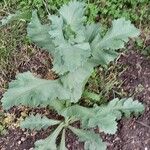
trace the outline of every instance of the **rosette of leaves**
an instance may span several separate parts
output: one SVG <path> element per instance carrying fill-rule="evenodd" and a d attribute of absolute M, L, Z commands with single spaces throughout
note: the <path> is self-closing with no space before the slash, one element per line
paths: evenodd
<path fill-rule="evenodd" d="M 58 125 L 51 135 L 45 139 L 37 141 L 35 144 L 35 149 L 40 150 L 53 150 L 58 149 L 62 150 L 66 149 L 65 142 L 65 132 L 67 128 L 79 137 L 79 140 L 85 142 L 84 146 L 86 150 L 102 150 L 106 149 L 106 145 L 98 135 L 91 131 L 89 131 L 90 128 L 97 127 L 102 131 L 109 134 L 114 134 L 117 129 L 117 120 L 121 119 L 122 115 L 129 117 L 132 113 L 136 115 L 140 114 L 144 109 L 143 105 L 137 101 L 133 101 L 132 98 L 126 99 L 115 99 L 111 101 L 106 105 L 98 106 L 96 104 L 91 108 L 87 108 L 79 105 L 78 103 L 82 95 L 85 85 L 93 71 L 94 67 L 100 65 L 105 67 L 112 61 L 120 55 L 116 50 L 124 47 L 124 43 L 130 39 L 139 35 L 139 30 L 132 25 L 130 21 L 126 21 L 124 18 L 118 19 L 113 21 L 112 26 L 103 37 L 101 34 L 101 25 L 93 23 L 89 24 L 85 22 L 85 3 L 76 1 L 72 1 L 64 5 L 58 10 L 58 15 L 53 15 L 49 16 L 50 24 L 42 25 L 39 19 L 36 11 L 33 11 L 31 21 L 28 26 L 27 31 L 30 39 L 41 48 L 48 51 L 53 57 L 53 69 L 59 76 L 59 78 L 55 80 L 48 80 L 35 77 L 32 73 L 28 72 L 17 75 L 16 79 L 9 84 L 9 88 L 2 98 L 2 104 L 4 109 L 7 110 L 12 107 L 21 105 L 33 107 L 41 107 L 50 106 L 57 111 L 60 115 L 64 116 L 64 121 L 50 119 L 39 114 L 29 116 L 21 123 L 21 127 L 33 130 L 39 130 L 43 128 L 45 129 L 49 127 L 49 126 Z M 80 121 L 83 129 L 73 128 L 72 123 L 76 121 Z M 61 132 L 62 137 L 59 146 L 56 145 L 56 139 Z"/>

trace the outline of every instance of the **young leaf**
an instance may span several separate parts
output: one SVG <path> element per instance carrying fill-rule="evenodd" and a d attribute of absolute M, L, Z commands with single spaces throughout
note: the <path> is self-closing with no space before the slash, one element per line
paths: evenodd
<path fill-rule="evenodd" d="M 36 114 L 35 116 L 32 114 L 23 121 L 22 121 L 20 126 L 22 127 L 20 128 L 24 128 L 34 130 L 32 129 L 37 130 L 39 130 L 49 128 L 47 127 L 55 125 L 60 124 L 60 121 L 47 118 L 46 116 L 43 116 L 39 114 Z"/>
<path fill-rule="evenodd" d="M 96 134 L 93 132 L 85 130 L 79 129 L 69 126 L 69 129 L 75 134 L 79 137 L 79 140 L 85 142 L 84 146 L 85 150 L 106 150 L 106 145 L 98 135 L 99 134 Z"/>
<path fill-rule="evenodd" d="M 65 99 L 70 99 L 70 94 L 62 85 L 59 80 L 50 80 L 40 79 L 36 77 L 35 77 L 31 74 L 33 73 L 27 72 L 25 73 L 24 73 L 17 75 L 17 79 L 13 81 L 9 84 L 9 88 L 7 92 L 4 95 L 2 99 L 2 102 L 3 108 L 7 110 L 8 109 L 13 106 L 23 105 L 27 106 L 31 106 L 35 107 L 40 105 L 44 105 L 45 106 L 49 104 L 49 100 L 50 101 L 57 99 L 57 98 L 62 100 Z"/>
<path fill-rule="evenodd" d="M 35 144 L 35 150 L 57 150 L 56 143 L 56 139 L 59 134 L 63 128 L 64 126 L 64 125 L 62 122 L 53 132 L 50 136 L 45 139 L 36 141 Z"/>
<path fill-rule="evenodd" d="M 85 4 L 86 3 L 76 1 L 76 0 L 70 2 L 69 3 L 62 6 L 59 11 L 60 14 L 63 18 L 67 25 L 70 25 L 72 30 L 77 31 L 80 29 L 81 29 L 83 22 L 85 19 L 84 14 L 85 8 L 84 10 Z"/>
<path fill-rule="evenodd" d="M 89 92 L 88 90 L 85 90 L 82 95 L 84 98 L 87 98 L 95 102 L 98 101 L 96 102 L 100 101 L 100 95 L 93 92 Z"/>
<path fill-rule="evenodd" d="M 66 105 L 66 101 L 55 99 L 57 100 L 49 101 L 48 105 L 53 108 L 53 109 L 57 111 L 57 113 L 61 115 L 61 113 L 60 112 L 67 107 L 66 106 L 65 103 Z"/>
<path fill-rule="evenodd" d="M 38 17 L 37 12 L 38 11 L 33 11 L 31 21 L 28 26 L 27 29 L 28 37 L 36 44 L 40 47 L 44 49 L 45 49 L 51 53 L 53 53 L 53 52 L 55 48 L 53 43 L 51 37 L 48 32 L 50 28 L 50 26 L 48 25 L 42 25 Z"/>

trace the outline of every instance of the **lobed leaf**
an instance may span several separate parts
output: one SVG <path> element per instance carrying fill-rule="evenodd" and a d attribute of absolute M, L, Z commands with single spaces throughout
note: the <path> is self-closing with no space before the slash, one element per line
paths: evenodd
<path fill-rule="evenodd" d="M 55 48 L 54 44 L 51 37 L 48 32 L 49 32 L 50 27 L 47 23 L 47 25 L 42 25 L 38 17 L 37 12 L 38 11 L 33 11 L 31 21 L 28 25 L 27 30 L 28 36 L 32 41 L 33 42 L 39 46 L 40 47 L 50 52 L 50 53 L 54 53 L 53 52 Z"/>
<path fill-rule="evenodd" d="M 82 67 L 79 68 L 73 72 L 69 73 L 66 75 L 61 77 L 61 82 L 62 82 L 64 87 L 68 89 L 69 89 L 69 90 L 71 94 L 71 100 L 72 102 L 76 102 L 81 98 L 85 85 L 86 84 L 88 79 L 93 71 L 93 69 L 90 65 L 90 64 L 87 63 L 87 64 Z"/>
<path fill-rule="evenodd" d="M 69 44 L 60 45 L 58 48 L 56 48 L 54 55 L 53 69 L 56 73 L 61 74 L 63 74 L 67 72 L 73 72 L 84 65 L 87 61 L 91 54 L 90 45 L 87 43 L 83 43 L 81 44 L 77 44 L 73 46 Z"/>
<path fill-rule="evenodd" d="M 95 38 L 99 35 L 101 31 L 101 27 L 99 23 L 96 24 L 92 23 L 91 24 L 87 24 L 85 28 L 85 41 L 91 43 L 92 43 Z M 97 42 L 99 42 L 98 40 Z"/>
<path fill-rule="evenodd" d="M 112 27 L 108 30 L 106 34 L 103 38 L 100 36 L 99 35 L 95 37 L 95 38 L 91 44 L 92 49 L 93 53 L 92 54 L 93 56 L 92 61 L 93 61 L 98 65 L 106 66 L 112 61 L 116 58 L 118 57 L 119 53 L 115 52 L 115 50 L 122 48 L 124 48 L 124 44 L 129 41 L 129 38 L 137 37 L 139 34 L 140 33 L 138 29 L 133 26 L 130 21 L 127 21 L 123 18 L 119 18 L 121 19 L 114 20 L 112 24 Z"/>
<path fill-rule="evenodd" d="M 64 125 L 62 122 L 53 132 L 52 134 L 45 139 L 39 140 L 35 142 L 35 150 L 57 150 L 56 141 L 57 136 L 58 136 L 62 129 L 63 129 Z"/>
<path fill-rule="evenodd" d="M 112 23 L 112 28 L 108 30 L 106 34 L 98 44 L 99 49 L 111 49 L 115 50 L 117 49 L 124 48 L 124 43 L 129 41 L 129 38 L 133 38 L 138 36 L 140 33 L 138 29 L 133 25 L 132 25 L 130 21 L 126 21 L 125 18 L 119 18 L 121 19 L 114 20 Z"/>
<path fill-rule="evenodd" d="M 63 20 L 61 16 L 59 17 L 55 15 L 50 15 L 49 18 L 51 22 L 51 24 L 48 31 L 49 35 L 52 39 L 55 45 L 55 46 L 59 46 L 59 45 L 67 43 L 66 42 L 66 41 L 63 34 Z"/>
<path fill-rule="evenodd" d="M 88 127 L 91 127 L 89 128 L 93 127 L 98 126 L 99 130 L 100 128 L 101 133 L 102 131 L 108 134 L 115 134 L 117 130 L 117 117 L 111 114 L 107 114 L 98 112 L 101 108 L 97 108 L 99 110 L 94 110 L 95 112 L 95 114 L 96 116 L 90 119 L 89 119 L 88 123 Z M 109 111 L 105 113 L 110 113 Z"/>
<path fill-rule="evenodd" d="M 75 134 L 79 137 L 79 140 L 85 142 L 84 147 L 85 150 L 106 150 L 106 145 L 99 136 L 100 135 L 93 133 L 95 132 L 85 130 L 79 129 L 69 126 L 69 129 Z"/>
<path fill-rule="evenodd" d="M 85 6 L 85 3 L 83 2 L 79 2 L 75 0 L 74 1 L 70 1 L 68 4 L 64 4 L 60 9 L 59 12 L 60 14 L 63 18 L 66 24 L 71 26 L 71 28 L 73 31 L 77 31 L 80 30 L 85 19 L 84 13 L 85 9 L 84 10 Z"/>
<path fill-rule="evenodd" d="M 50 102 L 48 101 L 52 101 L 58 98 L 59 99 L 61 100 L 70 98 L 70 94 L 69 91 L 66 90 L 60 82 L 60 80 L 50 80 L 40 79 L 36 77 L 35 77 L 31 74 L 33 73 L 27 72 L 25 73 L 24 73 L 17 75 L 17 79 L 13 81 L 9 84 L 9 88 L 7 92 L 3 95 L 2 102 L 3 108 L 7 110 L 8 109 L 13 106 L 23 105 L 28 106 L 36 107 L 40 105 L 47 106 Z"/>
<path fill-rule="evenodd" d="M 102 50 L 96 51 L 93 53 L 93 56 L 90 61 L 92 62 L 90 63 L 92 63 L 96 66 L 101 65 L 106 68 L 107 68 L 108 64 L 113 61 L 118 57 L 119 53 L 115 52 L 117 51 L 110 50 L 106 50 L 100 49 Z"/>
<path fill-rule="evenodd" d="M 43 116 L 39 114 L 36 114 L 35 116 L 32 114 L 23 121 L 22 121 L 20 126 L 22 127 L 20 128 L 24 128 L 33 130 L 37 130 L 37 131 L 42 129 L 46 129 L 50 126 L 56 125 L 61 123 L 60 122 L 60 121 L 47 118 L 46 116 Z"/>
<path fill-rule="evenodd" d="M 16 80 L 12 81 L 9 85 L 9 89 L 7 91 L 3 96 L 2 100 L 2 104 L 3 108 L 7 110 L 12 107 L 21 105 L 34 107 L 41 106 L 53 105 L 56 108 L 53 103 L 55 103 L 52 101 L 58 102 L 55 100 L 68 100 L 71 102 L 77 102 L 81 97 L 83 89 L 93 69 L 89 66 L 81 68 L 77 69 L 74 73 L 70 73 L 66 75 L 61 77 L 60 79 L 54 80 L 50 80 L 40 79 L 36 77 L 33 76 L 32 73 L 28 72 L 20 74 L 16 76 Z M 57 110 L 62 108 L 64 104 L 57 103 L 58 105 Z"/>
<path fill-rule="evenodd" d="M 127 98 L 129 99 L 124 98 L 120 100 L 118 98 L 114 99 L 115 100 L 109 102 L 108 105 L 109 109 L 113 108 L 112 107 L 116 108 L 116 110 L 118 109 L 120 111 L 127 117 L 130 117 L 133 112 L 134 115 L 138 115 L 141 114 L 144 110 L 144 105 L 143 105 L 137 100 L 133 101 L 133 99 L 131 98 Z M 117 116 L 118 119 L 121 119 L 119 118 L 121 117 Z M 114 113 L 117 114 L 117 112 Z"/>
<path fill-rule="evenodd" d="M 132 97 L 128 99 L 124 99 L 118 100 L 120 99 L 114 99 L 111 101 L 106 105 L 100 106 L 96 106 L 92 108 L 88 108 L 77 105 L 72 106 L 68 108 L 64 109 L 63 113 L 62 111 L 63 116 L 75 116 L 76 118 L 81 120 L 83 126 L 87 128 L 95 127 L 97 126 L 103 131 L 106 133 L 110 134 L 114 134 L 117 130 L 117 123 L 116 121 L 120 119 L 123 114 L 127 117 L 129 117 L 132 113 L 136 115 L 137 115 L 143 112 L 144 110 L 144 106 L 140 103 L 137 101 L 133 101 Z"/>

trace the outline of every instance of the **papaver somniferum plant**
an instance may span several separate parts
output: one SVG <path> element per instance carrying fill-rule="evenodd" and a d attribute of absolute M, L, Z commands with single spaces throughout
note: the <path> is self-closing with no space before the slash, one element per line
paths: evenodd
<path fill-rule="evenodd" d="M 41 114 L 31 115 L 21 122 L 21 128 L 36 130 L 46 129 L 50 126 L 56 125 L 56 129 L 45 139 L 39 140 L 35 142 L 35 150 L 66 150 L 65 141 L 65 134 L 66 128 L 70 130 L 76 135 L 77 135 L 80 141 L 84 142 L 84 150 L 106 150 L 106 143 L 101 139 L 100 135 L 89 129 L 92 128 L 99 128 L 100 131 L 109 134 L 114 134 L 117 130 L 117 121 L 121 119 L 122 116 L 128 117 L 132 114 L 137 115 L 143 112 L 144 106 L 136 100 L 135 101 L 131 98 L 126 98 L 120 99 L 116 98 L 108 102 L 107 105 L 100 105 L 94 104 L 93 107 L 84 107 L 78 104 L 82 96 L 85 86 L 95 67 L 100 66 L 105 67 L 112 61 L 120 55 L 116 50 L 123 48 L 125 43 L 129 41 L 129 38 L 133 38 L 139 36 L 139 30 L 132 25 L 130 21 L 126 21 L 123 17 L 112 22 L 112 26 L 103 37 L 101 33 L 102 31 L 99 23 L 86 23 L 86 18 L 84 14 L 85 10 L 85 3 L 76 1 L 72 1 L 64 5 L 58 10 L 58 15 L 49 15 L 50 24 L 42 25 L 39 19 L 36 11 L 33 10 L 31 22 L 28 24 L 27 31 L 29 37 L 36 45 L 50 53 L 53 57 L 53 70 L 60 76 L 55 80 L 47 80 L 36 77 L 30 72 L 21 73 L 16 76 L 16 79 L 9 84 L 9 88 L 2 98 L 2 105 L 5 110 L 7 110 L 14 106 L 22 105 L 34 108 L 50 106 L 52 108 L 60 115 L 64 117 L 64 121 L 51 119 Z M 72 123 L 77 121 L 81 122 L 81 129 L 73 127 Z M 56 144 L 56 140 L 59 135 L 61 136 L 61 140 L 59 144 Z"/>

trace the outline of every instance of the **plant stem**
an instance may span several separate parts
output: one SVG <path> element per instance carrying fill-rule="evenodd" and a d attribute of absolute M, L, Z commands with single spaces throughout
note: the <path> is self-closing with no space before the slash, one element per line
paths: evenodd
<path fill-rule="evenodd" d="M 59 134 L 65 125 L 63 121 L 54 131 L 50 137 L 53 137 L 53 139 L 56 139 Z"/>

